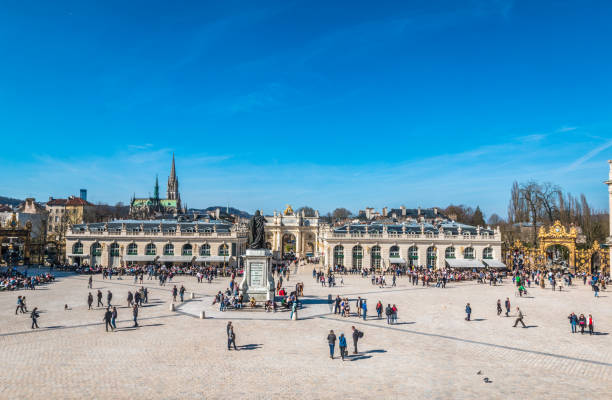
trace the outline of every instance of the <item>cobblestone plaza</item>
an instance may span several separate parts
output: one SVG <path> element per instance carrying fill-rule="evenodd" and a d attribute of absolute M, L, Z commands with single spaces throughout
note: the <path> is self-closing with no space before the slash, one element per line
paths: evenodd
<path fill-rule="evenodd" d="M 596 300 L 589 286 L 578 282 L 560 292 L 532 287 L 527 297 L 516 297 L 510 279 L 496 287 L 473 282 L 449 283 L 445 289 L 412 285 L 406 278 L 399 278 L 396 287 L 380 288 L 358 275 L 344 275 L 344 285 L 334 288 L 322 287 L 311 278 L 312 266 L 307 264 L 291 275 L 287 287 L 304 281 L 304 306 L 297 321 L 289 320 L 289 312 L 237 311 L 220 312 L 212 303 L 213 295 L 228 286 L 229 278 L 198 284 L 194 277 L 177 276 L 164 287 L 145 277 L 144 285 L 149 288 L 149 303 L 140 312 L 141 327 L 132 329 L 131 312 L 126 306 L 127 292 L 136 288 L 132 278 L 102 280 L 100 275 L 94 275 L 93 290 L 88 289 L 86 275 L 66 275 L 36 291 L 0 292 L 0 307 L 5 313 L 0 328 L 0 360 L 4 368 L 0 378 L 0 398 L 262 398 L 466 398 L 508 398 L 515 395 L 525 398 L 608 398 L 612 393 L 611 296 L 605 292 Z M 330 360 L 326 337 L 330 329 L 349 338 L 352 324 L 365 333 L 359 344 L 360 355 Z M 120 306 L 116 333 L 105 333 L 102 308 L 87 310 L 86 297 L 90 290 L 94 296 L 98 289 L 113 292 L 113 302 Z M 328 303 L 328 295 L 368 299 L 369 320 L 334 315 Z M 596 335 L 571 334 L 567 317 L 570 312 L 593 314 Z M 13 314 L 17 295 L 26 295 L 28 308 L 40 308 L 39 330 L 31 330 L 28 314 Z M 395 326 L 375 318 L 374 306 L 378 300 L 398 306 L 399 321 Z M 186 301 L 170 312 L 171 291 L 174 284 L 187 287 Z M 225 326 L 230 319 L 235 327 L 239 351 L 227 351 Z M 497 316 L 495 301 L 509 297 L 512 304 L 511 317 Z M 524 312 L 527 329 L 513 328 L 516 305 Z M 465 302 L 471 303 L 473 321 L 464 321 Z M 205 311 L 207 319 L 200 319 L 200 311 Z"/>

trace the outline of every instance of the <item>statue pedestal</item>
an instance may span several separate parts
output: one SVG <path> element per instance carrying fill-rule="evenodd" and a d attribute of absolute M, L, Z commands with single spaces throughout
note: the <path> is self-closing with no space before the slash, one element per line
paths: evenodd
<path fill-rule="evenodd" d="M 246 249 L 245 262 L 245 266 L 243 278 L 239 286 L 240 292 L 243 296 L 245 302 L 249 301 L 252 296 L 258 302 L 262 302 L 275 299 L 275 289 L 271 266 L 271 259 L 272 255 L 270 251 L 266 249 Z"/>

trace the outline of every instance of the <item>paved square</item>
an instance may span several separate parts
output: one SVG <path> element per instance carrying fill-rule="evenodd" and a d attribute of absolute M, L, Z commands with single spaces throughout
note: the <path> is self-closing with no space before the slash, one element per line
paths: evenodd
<path fill-rule="evenodd" d="M 221 313 L 211 302 L 215 293 L 228 287 L 228 277 L 199 285 L 195 278 L 179 276 L 162 288 L 156 281 L 144 281 L 150 289 L 150 303 L 140 312 L 141 328 L 131 328 L 131 311 L 125 307 L 128 290 L 138 287 L 131 277 L 110 281 L 94 275 L 94 297 L 97 289 L 113 291 L 113 302 L 119 304 L 118 332 L 105 333 L 102 308 L 87 311 L 87 276 L 65 276 L 37 291 L 0 292 L 0 308 L 4 315 L 0 329 L 0 362 L 4 368 L 0 378 L 0 398 L 256 398 L 263 399 L 276 398 L 479 398 L 611 398 L 612 390 L 612 296 L 604 291 L 598 300 L 581 281 L 562 293 L 533 287 L 528 297 L 517 298 L 509 280 L 497 288 L 472 282 L 451 283 L 444 289 L 412 285 L 406 278 L 399 278 L 397 287 L 381 289 L 359 276 L 345 275 L 343 287 L 325 288 L 311 279 L 312 266 L 305 266 L 286 285 L 305 282 L 305 308 L 299 311 L 300 321 L 290 321 L 288 312 L 229 311 Z M 330 328 L 349 337 L 352 324 L 366 334 L 359 344 L 360 354 L 344 361 L 330 359 L 326 338 Z M 355 317 L 344 318 L 333 314 L 327 301 L 329 295 L 368 298 L 369 316 L 367 322 Z M 525 313 L 528 329 L 513 328 L 514 318 L 497 317 L 496 300 L 508 298 Z M 571 334 L 567 316 L 571 312 L 594 315 L 596 336 Z M 41 310 L 40 330 L 31 331 L 29 315 L 14 315 L 17 294 L 26 296 L 29 310 L 36 306 Z M 376 301 L 398 305 L 399 323 L 393 326 L 374 318 Z M 175 311 L 170 311 L 171 290 L 174 283 L 196 293 L 196 298 L 179 305 Z M 234 323 L 240 352 L 227 351 L 225 327 L 229 319 Z M 465 302 L 472 304 L 474 321 L 464 321 Z M 202 309 L 206 312 L 206 320 L 198 319 Z"/>

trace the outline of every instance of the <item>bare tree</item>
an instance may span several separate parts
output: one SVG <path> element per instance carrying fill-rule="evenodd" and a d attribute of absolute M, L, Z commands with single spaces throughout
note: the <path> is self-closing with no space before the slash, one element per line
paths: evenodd
<path fill-rule="evenodd" d="M 536 195 L 545 213 L 548 218 L 549 223 L 553 224 L 558 212 L 558 202 L 560 192 L 561 194 L 561 189 L 557 186 L 549 182 L 539 185 L 539 191 L 536 192 Z"/>
<path fill-rule="evenodd" d="M 353 214 L 348 209 L 344 208 L 337 208 L 332 212 L 332 217 L 336 220 L 343 220 L 348 218 Z"/>
<path fill-rule="evenodd" d="M 537 246 L 537 222 L 541 204 L 539 194 L 541 190 L 539 184 L 531 180 L 530 182 L 520 185 L 519 191 L 521 200 L 524 201 L 528 209 L 530 218 L 533 228 L 533 242 L 534 246 Z"/>

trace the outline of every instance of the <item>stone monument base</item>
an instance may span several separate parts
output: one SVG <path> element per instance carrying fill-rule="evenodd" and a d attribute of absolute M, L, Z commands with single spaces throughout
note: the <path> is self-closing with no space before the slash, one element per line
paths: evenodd
<path fill-rule="evenodd" d="M 243 296 L 243 301 L 248 302 L 253 297 L 257 303 L 262 303 L 266 301 L 275 299 L 275 288 L 271 262 L 272 255 L 270 251 L 266 249 L 247 249 L 244 263 L 245 266 L 243 278 L 239 286 L 240 292 Z"/>

